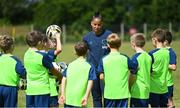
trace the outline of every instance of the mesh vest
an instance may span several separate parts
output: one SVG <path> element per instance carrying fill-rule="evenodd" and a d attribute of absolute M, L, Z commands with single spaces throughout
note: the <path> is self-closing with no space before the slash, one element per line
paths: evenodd
<path fill-rule="evenodd" d="M 168 91 L 167 87 L 167 83 L 166 79 L 168 71 L 169 59 L 169 53 L 168 49 L 164 48 L 162 48 L 160 49 L 154 53 L 153 52 L 154 63 L 152 65 L 152 70 L 153 72 L 151 73 L 150 84 L 150 92 L 160 94 L 166 93 Z"/>
<path fill-rule="evenodd" d="M 28 50 L 25 54 L 24 59 L 24 63 L 27 73 L 27 85 L 26 94 L 29 95 L 38 95 L 49 94 L 50 92 L 49 83 L 49 79 L 48 70 L 44 67 L 42 63 L 43 55 L 40 54 L 30 49 L 28 49 Z"/>
<path fill-rule="evenodd" d="M 16 72 L 16 62 L 17 64 L 16 60 L 11 57 L 13 55 L 9 54 L 4 54 L 0 56 L 0 85 L 13 86 L 17 86 L 19 81 L 19 76 Z"/>
<path fill-rule="evenodd" d="M 148 53 L 144 52 L 143 52 L 137 57 L 138 65 L 138 71 L 136 76 L 136 80 L 132 86 L 131 89 L 131 97 L 141 99 L 147 99 L 149 98 L 150 86 L 150 77 L 151 65 L 152 61 L 151 57 Z"/>
<path fill-rule="evenodd" d="M 104 57 L 103 60 L 104 76 L 105 80 L 104 97 L 104 98 L 109 99 L 120 99 L 129 98 L 130 96 L 129 90 L 128 87 L 128 71 L 129 73 L 128 64 L 128 58 L 126 56 L 122 55 L 118 52 L 111 52 L 111 53 Z"/>
<path fill-rule="evenodd" d="M 81 103 L 82 99 L 84 96 L 86 92 L 88 81 L 89 72 L 91 67 L 89 63 L 87 63 L 85 59 L 80 57 L 68 65 L 67 74 L 66 79 L 67 77 L 66 88 L 66 102 L 65 102 L 66 104 L 76 106 L 81 107 Z"/>

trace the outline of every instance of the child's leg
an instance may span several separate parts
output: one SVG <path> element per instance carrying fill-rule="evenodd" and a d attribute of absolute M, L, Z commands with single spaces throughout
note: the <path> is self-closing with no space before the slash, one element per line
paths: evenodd
<path fill-rule="evenodd" d="M 161 94 L 160 97 L 160 107 L 167 107 L 168 103 L 168 93 L 163 93 L 165 94 Z"/>
<path fill-rule="evenodd" d="M 119 99 L 115 101 L 115 107 L 120 108 L 127 108 L 128 106 L 128 99 Z"/>
<path fill-rule="evenodd" d="M 149 102 L 152 108 L 153 107 L 160 107 L 160 95 L 159 94 L 151 93 L 150 94 Z"/>
<path fill-rule="evenodd" d="M 2 93 L 3 91 L 2 96 L 3 94 L 4 103 L 4 107 L 17 107 L 17 100 L 18 92 L 16 91 L 18 91 L 16 87 L 11 87 L 5 86 L 3 87 L 2 85 L 1 88 L 3 89 Z"/>
<path fill-rule="evenodd" d="M 49 106 L 52 107 L 58 107 L 59 103 L 58 105 L 58 96 L 52 96 L 50 97 Z"/>
<path fill-rule="evenodd" d="M 173 97 L 173 93 L 174 89 L 173 84 L 172 86 L 168 86 L 168 106 L 169 108 L 173 108 L 174 106 Z"/>
<path fill-rule="evenodd" d="M 34 98 L 34 96 L 32 95 L 26 95 L 26 107 L 35 107 Z"/>
<path fill-rule="evenodd" d="M 43 95 L 36 95 L 35 98 L 35 106 L 33 107 L 49 107 L 49 104 L 50 94 L 47 94 Z"/>
<path fill-rule="evenodd" d="M 115 107 L 115 100 L 109 99 L 105 99 L 104 97 L 104 107 L 107 108 L 111 107 Z"/>
<path fill-rule="evenodd" d="M 148 107 L 149 100 L 147 99 L 143 99 L 131 98 L 130 103 L 130 107 Z"/>

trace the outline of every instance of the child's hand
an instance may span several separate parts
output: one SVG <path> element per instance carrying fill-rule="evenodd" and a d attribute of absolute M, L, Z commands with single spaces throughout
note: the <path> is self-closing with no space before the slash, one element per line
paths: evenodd
<path fill-rule="evenodd" d="M 100 80 L 104 80 L 104 74 L 101 73 L 99 76 Z"/>
<path fill-rule="evenodd" d="M 59 104 L 64 104 L 65 102 L 65 96 L 63 95 L 61 95 L 58 101 Z"/>
<path fill-rule="evenodd" d="M 61 32 L 56 32 L 55 34 L 56 40 L 58 37 L 58 40 L 61 36 Z"/>
<path fill-rule="evenodd" d="M 88 101 L 88 98 L 84 97 L 81 102 L 82 107 L 83 106 L 86 106 Z"/>

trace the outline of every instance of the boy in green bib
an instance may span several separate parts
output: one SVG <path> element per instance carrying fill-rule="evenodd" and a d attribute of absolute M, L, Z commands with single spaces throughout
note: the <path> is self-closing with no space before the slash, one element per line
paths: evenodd
<path fill-rule="evenodd" d="M 129 71 L 130 69 L 133 74 L 136 70 L 135 64 L 134 66 L 132 62 L 127 56 L 126 56 L 118 52 L 121 45 L 121 41 L 118 35 L 114 33 L 110 34 L 107 39 L 108 45 L 108 46 L 110 49 L 110 53 L 104 57 L 102 59 L 98 67 L 98 71 L 100 74 L 100 78 L 101 80 L 104 79 L 105 86 L 104 91 L 104 107 L 127 107 L 128 105 L 128 99 L 130 96 L 130 94 L 128 84 L 128 77 Z"/>
<path fill-rule="evenodd" d="M 150 96 L 149 101 L 151 105 L 151 107 L 167 107 L 168 101 L 168 99 L 167 92 L 168 94 L 167 81 L 168 68 L 169 62 L 169 51 L 168 49 L 164 47 L 165 35 L 165 31 L 162 29 L 156 29 L 152 34 L 152 42 L 155 49 L 149 52 L 149 53 L 152 58 L 152 68 L 150 82 Z"/>
<path fill-rule="evenodd" d="M 67 69 L 63 72 L 63 78 L 61 84 L 61 95 L 59 99 L 59 103 L 64 104 L 64 107 L 79 107 L 86 106 L 88 101 L 89 95 L 93 84 L 93 80 L 97 79 L 96 78 L 95 67 L 87 62 L 85 57 L 88 51 L 87 44 L 83 42 L 80 42 L 76 44 L 74 48 L 77 56 L 78 56 L 78 58 L 69 64 Z"/>
<path fill-rule="evenodd" d="M 52 61 L 48 54 L 40 51 L 44 46 L 42 41 L 45 36 L 45 35 L 40 32 L 36 31 L 34 31 L 29 33 L 28 33 L 26 37 L 26 41 L 29 46 L 29 48 L 26 52 L 24 56 L 24 62 L 27 73 L 27 80 L 26 99 L 26 106 L 29 107 L 49 107 L 50 90 L 49 77 L 49 71 L 58 77 L 59 80 L 61 80 L 61 76 L 58 71 L 58 70 L 55 69 L 52 63 Z"/>
<path fill-rule="evenodd" d="M 0 56 L 0 107 L 17 107 L 18 97 L 18 84 L 20 77 L 22 78 L 26 78 L 26 71 L 23 65 L 20 60 L 16 57 L 12 55 L 12 53 L 14 49 L 14 41 L 12 37 L 7 35 L 3 35 L 1 36 L 0 37 L 0 48 L 2 52 L 2 54 Z"/>
<path fill-rule="evenodd" d="M 168 68 L 169 68 L 168 70 L 167 79 L 168 93 L 168 107 L 171 108 L 175 107 L 173 101 L 173 97 L 174 83 L 173 73 L 176 69 L 176 54 L 173 49 L 173 48 L 170 47 L 172 40 L 172 33 L 168 31 L 166 31 L 165 40 L 164 45 L 165 43 L 166 48 L 168 48 L 170 57 L 170 60 Z"/>
<path fill-rule="evenodd" d="M 146 52 L 145 52 L 143 48 L 145 44 L 145 41 L 144 34 L 140 33 L 137 33 L 131 36 L 131 45 L 132 49 L 136 51 L 136 55 L 135 53 L 132 57 L 133 64 L 134 62 L 137 65 L 138 69 L 135 74 L 130 74 L 129 80 L 130 84 L 130 91 L 131 95 L 130 106 L 133 107 L 148 107 L 149 100 L 150 86 L 150 75 L 152 60 L 151 56 Z"/>

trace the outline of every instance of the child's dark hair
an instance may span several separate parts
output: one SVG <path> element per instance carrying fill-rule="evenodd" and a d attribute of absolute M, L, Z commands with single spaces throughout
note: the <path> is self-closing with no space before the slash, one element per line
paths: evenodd
<path fill-rule="evenodd" d="M 154 31 L 153 32 L 151 36 L 153 38 L 157 38 L 158 43 L 159 42 L 162 42 L 162 44 L 165 40 L 165 30 L 164 30 L 160 28 L 159 28 Z"/>
<path fill-rule="evenodd" d="M 92 19 L 93 20 L 97 18 L 101 20 L 102 21 L 103 20 L 101 15 L 99 11 L 97 12 L 95 12 Z"/>
<path fill-rule="evenodd" d="M 119 48 L 121 45 L 121 40 L 117 34 L 115 33 L 110 34 L 107 38 L 107 41 L 110 47 L 113 48 L 119 49 Z"/>
<path fill-rule="evenodd" d="M 165 36 L 165 40 L 169 43 L 167 44 L 171 44 L 172 40 L 172 33 L 170 31 L 166 30 L 165 33 L 166 33 Z"/>
<path fill-rule="evenodd" d="M 133 35 L 132 34 L 131 41 L 135 41 L 134 42 L 136 46 L 141 48 L 144 47 L 145 43 L 145 39 L 144 34 L 140 33 L 137 33 Z"/>
<path fill-rule="evenodd" d="M 86 43 L 84 42 L 78 42 L 74 47 L 75 50 L 77 55 L 80 56 L 85 56 L 87 53 L 88 48 Z"/>
<path fill-rule="evenodd" d="M 0 47 L 3 52 L 6 53 L 6 51 L 12 50 L 10 49 L 13 48 L 14 42 L 13 38 L 10 36 L 6 35 L 2 35 L 1 37 L 0 35 Z"/>
<path fill-rule="evenodd" d="M 43 39 L 45 36 L 46 35 L 38 31 L 34 31 L 29 33 L 28 33 L 26 37 L 26 42 L 30 47 L 34 47 L 37 46 L 39 42 L 43 41 Z"/>

